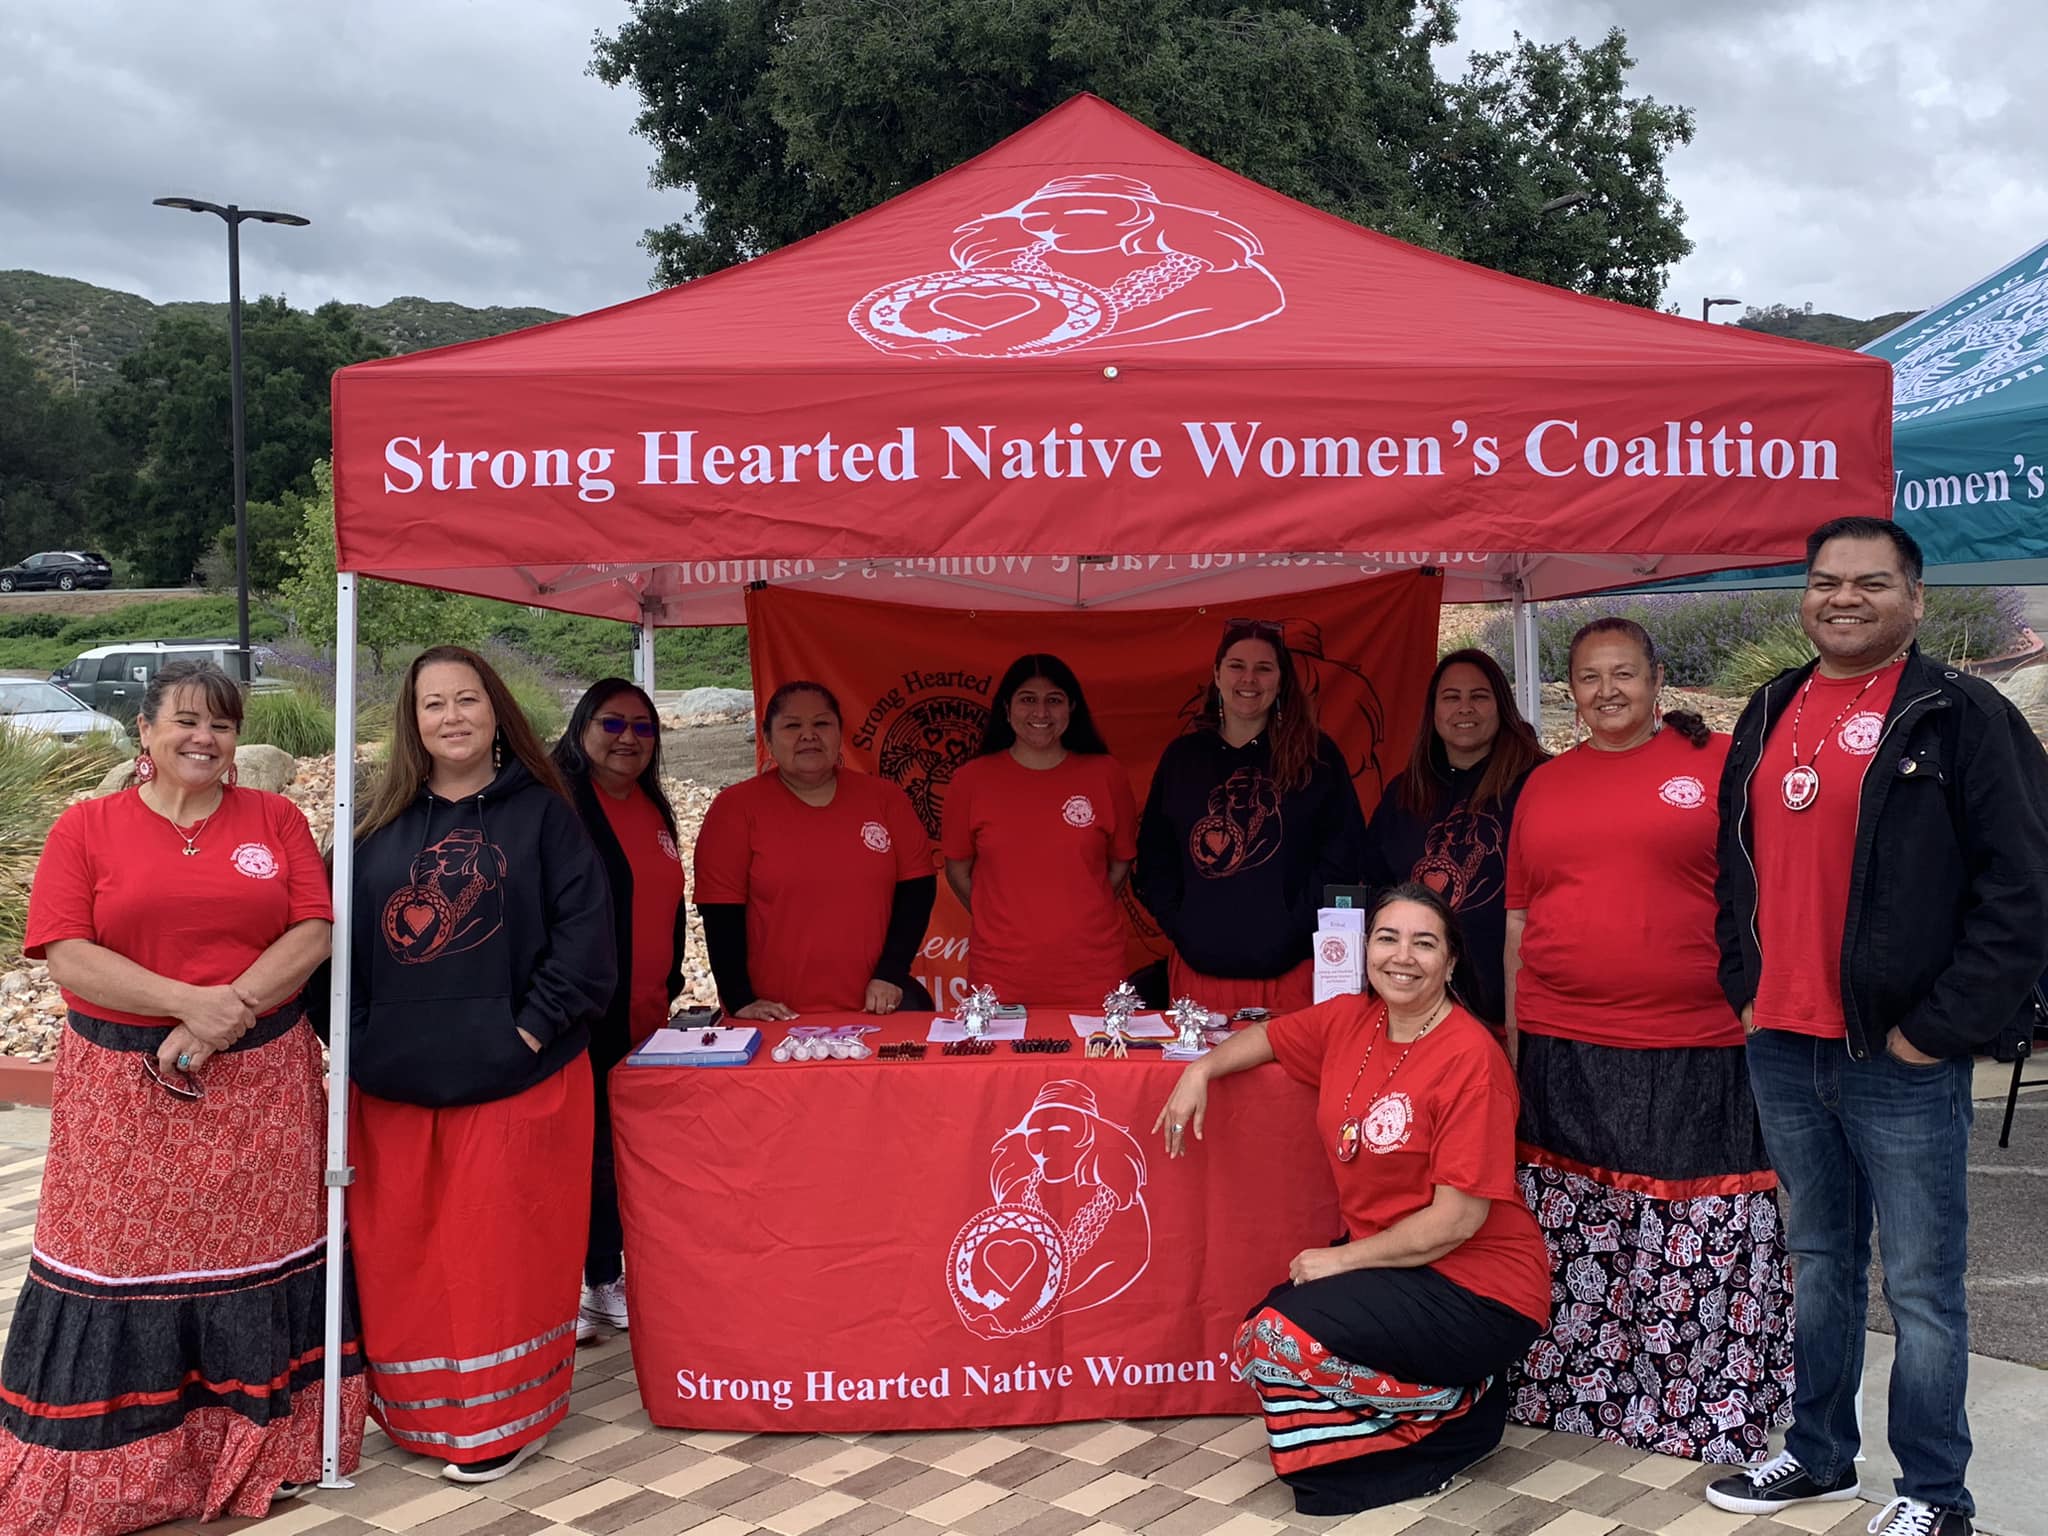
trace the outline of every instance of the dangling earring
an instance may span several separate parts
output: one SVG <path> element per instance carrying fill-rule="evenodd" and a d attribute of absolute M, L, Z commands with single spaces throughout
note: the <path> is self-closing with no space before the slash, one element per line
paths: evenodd
<path fill-rule="evenodd" d="M 157 769 L 150 752 L 144 751 L 139 754 L 134 767 L 134 779 L 138 784 L 151 782 L 156 776 Z"/>
<path fill-rule="evenodd" d="M 225 787 L 232 788 L 238 784 L 238 765 L 231 761 L 223 780 Z"/>
<path fill-rule="evenodd" d="M 492 751 L 492 758 L 494 770 L 502 769 L 503 760 L 503 738 L 500 734 L 494 737 Z"/>

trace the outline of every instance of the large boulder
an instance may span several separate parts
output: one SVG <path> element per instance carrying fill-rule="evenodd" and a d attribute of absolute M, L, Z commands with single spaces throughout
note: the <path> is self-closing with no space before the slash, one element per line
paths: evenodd
<path fill-rule="evenodd" d="M 754 708 L 753 693 L 744 689 L 704 686 L 684 690 L 658 701 L 662 724 L 670 729 L 682 726 L 731 722 L 751 718 Z"/>
<path fill-rule="evenodd" d="M 282 792 L 293 782 L 297 771 L 297 759 L 276 746 L 267 744 L 248 744 L 237 748 L 235 763 L 238 784 L 265 791 Z M 135 765 L 138 758 L 117 765 L 110 769 L 93 794 L 99 796 L 115 793 L 130 787 L 135 781 Z"/>

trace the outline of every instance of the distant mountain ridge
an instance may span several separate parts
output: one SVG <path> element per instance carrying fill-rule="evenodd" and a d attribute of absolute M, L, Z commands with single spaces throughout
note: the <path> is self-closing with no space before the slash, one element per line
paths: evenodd
<path fill-rule="evenodd" d="M 1814 310 L 1811 304 L 1798 307 L 1775 304 L 1763 308 L 1749 307 L 1737 324 L 1742 327 L 1774 335 L 1856 350 L 1919 315 L 1923 310 L 1906 310 L 1864 320 Z"/>
<path fill-rule="evenodd" d="M 122 358 L 140 347 L 157 322 L 174 315 L 188 315 L 227 324 L 227 303 L 174 302 L 160 305 L 137 295 L 68 278 L 24 270 L 0 270 L 0 321 L 20 333 L 33 357 L 52 379 L 89 389 L 111 377 Z M 559 313 L 535 307 L 472 307 L 406 295 L 379 306 L 349 304 L 363 330 L 401 353 L 493 336 L 564 317 Z"/>

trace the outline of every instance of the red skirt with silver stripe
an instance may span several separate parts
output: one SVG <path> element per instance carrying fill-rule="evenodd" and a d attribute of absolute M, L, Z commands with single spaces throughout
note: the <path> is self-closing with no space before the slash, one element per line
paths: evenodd
<path fill-rule="evenodd" d="M 357 1173 L 349 1204 L 373 1415 L 397 1445 L 416 1453 L 467 1463 L 501 1456 L 547 1433 L 568 1411 L 590 1192 L 593 1090 L 588 1060 L 580 1057 L 556 1075 L 511 1098 L 479 1105 L 431 1109 L 353 1094 L 351 1147 Z"/>

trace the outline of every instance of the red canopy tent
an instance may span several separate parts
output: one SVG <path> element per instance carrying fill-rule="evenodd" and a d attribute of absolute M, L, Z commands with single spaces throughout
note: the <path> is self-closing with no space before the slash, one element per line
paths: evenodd
<path fill-rule="evenodd" d="M 1445 567 L 1449 600 L 1548 597 L 1791 558 L 1820 519 L 1890 507 L 1890 370 L 1882 360 L 1697 323 L 1547 288 L 1416 249 L 1301 205 L 1186 151 L 1094 97 L 1080 96 L 964 165 L 807 241 L 688 285 L 546 327 L 342 370 L 334 382 L 334 473 L 340 582 L 337 827 L 353 819 L 354 579 L 363 574 L 640 623 L 647 682 L 653 626 L 737 622 L 749 582 L 825 582 L 902 601 L 961 607 L 1139 607 L 1256 599 L 1423 565 Z M 338 1253 L 345 1158 L 349 840 L 337 842 L 329 1219 Z M 340 1264 L 330 1266 L 329 1392 L 338 1392 Z"/>

